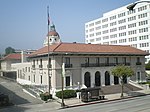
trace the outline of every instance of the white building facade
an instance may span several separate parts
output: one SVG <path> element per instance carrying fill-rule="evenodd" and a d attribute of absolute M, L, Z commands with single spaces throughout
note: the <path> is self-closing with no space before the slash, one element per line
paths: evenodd
<path fill-rule="evenodd" d="M 129 45 L 145 51 L 149 53 L 150 53 L 150 4 L 148 3 L 143 3 L 145 2 L 137 4 L 133 11 L 130 11 L 126 8 L 128 5 L 111 11 L 103 14 L 103 16 L 97 19 L 85 23 L 85 43 L 97 44 L 101 44 L 120 45 Z M 146 62 L 148 62 L 150 60 L 150 56 L 147 56 L 146 58 Z"/>
<path fill-rule="evenodd" d="M 139 82 L 141 81 L 145 81 L 145 55 L 147 55 L 147 53 L 145 52 L 129 46 L 107 45 L 98 45 L 88 44 L 68 43 L 61 43 L 57 44 L 54 44 L 50 46 L 50 63 L 49 72 L 50 74 L 48 76 L 47 46 L 42 48 L 38 50 L 34 53 L 30 55 L 30 59 L 32 64 L 32 69 L 31 74 L 32 80 L 30 81 L 36 84 L 47 88 L 46 90 L 48 91 L 49 80 L 48 80 L 50 75 L 51 79 L 51 92 L 55 93 L 56 90 L 60 90 L 62 86 L 62 63 L 65 63 L 65 69 L 66 73 L 64 77 L 64 86 L 67 90 L 68 88 L 73 89 L 77 89 L 79 85 L 82 86 L 87 87 L 104 86 L 118 84 L 120 83 L 120 80 L 112 75 L 111 74 L 111 69 L 115 66 L 121 64 L 131 67 L 134 71 L 135 73 L 133 77 L 127 79 L 125 78 L 126 82 L 131 79 L 131 80 Z"/>
<path fill-rule="evenodd" d="M 60 39 L 59 35 L 56 31 L 53 25 L 51 31 L 48 33 L 50 45 L 47 47 L 48 37 L 44 42 L 44 47 L 41 48 L 29 55 L 28 58 L 29 62 L 16 63 L 11 66 L 13 70 L 17 72 L 17 83 L 25 84 L 40 88 L 43 91 L 48 92 L 50 87 L 51 94 L 55 95 L 55 92 L 61 89 L 63 84 L 65 89 L 77 89 L 80 87 L 85 87 L 106 86 L 111 85 L 120 84 L 119 78 L 112 75 L 111 70 L 114 66 L 122 64 L 126 66 L 130 67 L 134 70 L 135 74 L 130 78 L 123 77 L 126 84 L 130 80 L 139 82 L 140 81 L 145 81 L 145 57 L 147 54 L 146 52 L 129 46 L 124 45 L 102 45 L 96 44 L 66 43 L 62 43 Z M 62 78 L 62 66 L 63 62 L 65 65 L 65 74 Z M 22 61 L 26 58 L 22 55 Z M 64 81 L 61 80 L 64 79 Z"/>
<path fill-rule="evenodd" d="M 4 57 L 0 60 L 0 65 L 1 63 L 0 67 L 1 65 L 0 72 L 0 76 L 3 76 L 11 78 L 15 80 L 16 78 L 16 71 L 14 70 L 12 70 L 12 64 L 17 63 L 21 63 L 21 54 L 17 54 L 13 53 L 14 54 L 10 54 Z"/>

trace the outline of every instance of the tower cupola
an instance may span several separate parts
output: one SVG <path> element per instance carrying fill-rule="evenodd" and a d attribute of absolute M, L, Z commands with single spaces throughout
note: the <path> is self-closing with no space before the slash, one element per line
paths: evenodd
<path fill-rule="evenodd" d="M 56 44 L 56 43 L 60 43 L 61 41 L 59 35 L 56 31 L 55 26 L 53 23 L 50 27 L 50 30 L 47 35 L 45 40 L 44 41 L 44 46 L 47 46 L 48 44 L 48 36 L 49 38 L 49 45 Z"/>

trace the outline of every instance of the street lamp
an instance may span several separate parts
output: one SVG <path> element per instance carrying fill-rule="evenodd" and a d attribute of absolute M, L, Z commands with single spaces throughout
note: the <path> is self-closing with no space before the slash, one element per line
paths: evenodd
<path fill-rule="evenodd" d="M 62 62 L 62 77 L 61 75 L 62 81 L 62 100 L 61 107 L 64 108 L 65 107 L 64 98 L 64 83 L 65 71 L 65 64 L 66 63 Z M 63 56 L 62 59 L 63 61 Z"/>
<path fill-rule="evenodd" d="M 128 11 L 129 10 L 132 10 L 133 12 L 134 7 L 139 3 L 144 3 L 142 2 L 150 3 L 150 1 L 140 1 L 138 2 L 130 4 L 132 5 L 127 6 Z"/>

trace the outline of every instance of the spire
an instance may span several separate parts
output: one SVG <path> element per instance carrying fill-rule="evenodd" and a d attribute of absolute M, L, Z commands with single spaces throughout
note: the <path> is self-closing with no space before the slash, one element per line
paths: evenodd
<path fill-rule="evenodd" d="M 50 31 L 56 31 L 55 26 L 52 22 L 52 25 L 50 27 Z"/>

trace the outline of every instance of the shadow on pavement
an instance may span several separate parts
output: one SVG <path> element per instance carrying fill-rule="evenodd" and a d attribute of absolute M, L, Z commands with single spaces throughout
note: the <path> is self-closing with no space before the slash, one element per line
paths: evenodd
<path fill-rule="evenodd" d="M 24 107 L 19 107 L 15 106 L 11 107 L 13 106 L 5 108 L 0 108 L 0 112 L 25 112 L 23 111 L 28 110 L 28 108 Z"/>
<path fill-rule="evenodd" d="M 10 103 L 17 105 L 22 104 L 31 103 L 29 101 L 17 95 L 15 92 L 11 91 L 0 84 L 0 92 L 5 94 L 9 96 L 9 99 Z"/>
<path fill-rule="evenodd" d="M 132 97 L 137 96 L 143 96 L 147 94 L 141 92 L 131 91 L 133 92 L 129 92 L 128 95 L 129 96 L 134 96 Z"/>

